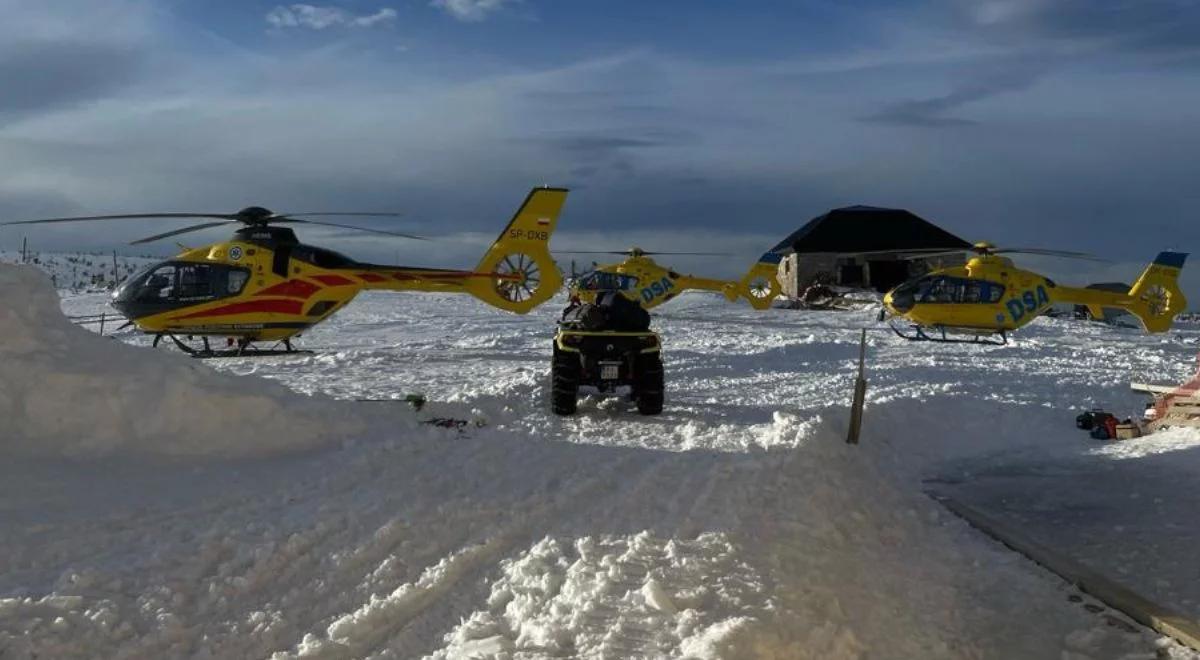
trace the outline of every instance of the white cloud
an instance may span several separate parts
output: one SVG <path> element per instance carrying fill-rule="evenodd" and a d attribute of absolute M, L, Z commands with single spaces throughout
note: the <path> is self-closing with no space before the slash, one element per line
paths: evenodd
<path fill-rule="evenodd" d="M 457 19 L 462 21 L 475 22 L 484 20 L 490 14 L 500 9 L 505 5 L 512 4 L 520 0 L 432 0 L 431 5 L 445 11 Z"/>
<path fill-rule="evenodd" d="M 301 4 L 275 6 L 264 18 L 270 26 L 275 29 L 304 28 L 316 30 L 342 26 L 367 28 L 392 22 L 397 18 L 397 12 L 390 8 L 383 8 L 372 14 L 356 15 L 336 7 Z"/>
<path fill-rule="evenodd" d="M 395 10 L 390 8 L 383 8 L 373 14 L 354 17 L 350 23 L 356 27 L 371 27 L 378 24 L 391 22 L 396 19 L 397 14 Z"/>

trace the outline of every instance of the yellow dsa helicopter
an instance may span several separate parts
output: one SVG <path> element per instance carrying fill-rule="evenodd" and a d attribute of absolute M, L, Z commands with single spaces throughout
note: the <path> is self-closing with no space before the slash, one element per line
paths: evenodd
<path fill-rule="evenodd" d="M 730 301 L 735 301 L 740 297 L 745 298 L 754 309 L 766 309 L 782 290 L 776 276 L 781 255 L 770 252 L 763 254 L 741 279 L 734 281 L 705 278 L 682 274 L 660 265 L 652 259 L 650 255 L 693 255 L 722 256 L 716 253 L 678 252 L 651 252 L 635 247 L 625 251 L 577 251 L 570 254 L 607 254 L 626 255 L 626 259 L 619 263 L 600 266 L 574 280 L 570 286 L 571 294 L 583 302 L 595 303 L 599 292 L 617 290 L 646 309 L 650 309 L 670 300 L 685 290 L 702 290 L 720 292 Z"/>
<path fill-rule="evenodd" d="M 976 254 L 963 266 L 939 269 L 901 284 L 885 295 L 881 321 L 886 311 L 912 322 L 912 334 L 905 334 L 892 325 L 896 334 L 906 339 L 924 341 L 1006 343 L 1008 332 L 1024 326 L 1056 303 L 1084 305 L 1098 318 L 1104 308 L 1123 309 L 1138 317 L 1146 330 L 1155 333 L 1168 330 L 1174 317 L 1186 309 L 1187 302 L 1177 282 L 1187 254 L 1174 252 L 1161 252 L 1126 293 L 1063 286 L 1039 274 L 1017 268 L 1004 253 L 1026 253 L 1075 258 L 1092 258 L 1081 253 L 1030 249 L 998 249 L 982 241 L 971 248 Z M 947 332 L 968 335 L 972 339 L 950 338 Z"/>
<path fill-rule="evenodd" d="M 123 282 L 113 293 L 111 304 L 142 332 L 154 335 L 156 346 L 165 335 L 183 350 L 197 357 L 294 353 L 290 339 L 337 312 L 365 289 L 467 293 L 498 308 L 522 315 L 552 297 L 563 282 L 547 247 L 568 191 L 560 188 L 535 188 L 473 270 L 454 270 L 392 266 L 359 262 L 331 250 L 301 243 L 287 224 L 323 225 L 415 239 L 412 235 L 314 220 L 307 217 L 398 215 L 389 213 L 274 213 L 262 207 L 249 207 L 232 214 L 188 213 L 157 213 L 57 218 L 4 223 L 8 225 L 142 218 L 202 218 L 214 220 L 134 241 L 141 244 L 208 228 L 241 225 L 229 240 L 185 251 L 170 259 L 143 269 Z M 211 336 L 226 337 L 226 350 L 213 350 L 208 343 Z M 254 342 L 280 342 L 283 350 L 252 349 Z M 187 345 L 179 337 L 201 338 L 203 349 Z"/>

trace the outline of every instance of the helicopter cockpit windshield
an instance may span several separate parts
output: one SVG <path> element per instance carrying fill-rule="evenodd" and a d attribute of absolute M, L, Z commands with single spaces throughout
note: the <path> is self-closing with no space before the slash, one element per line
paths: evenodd
<path fill-rule="evenodd" d="M 905 312 L 915 304 L 997 304 L 1003 297 L 1005 289 L 1004 285 L 986 280 L 937 275 L 926 275 L 899 286 L 891 293 L 892 307 Z"/>
<path fill-rule="evenodd" d="M 168 307 L 180 304 L 191 304 L 240 294 L 250 277 L 249 269 L 221 264 L 208 264 L 168 261 L 144 269 L 124 282 L 113 294 L 114 305 L 164 306 Z"/>
<path fill-rule="evenodd" d="M 576 286 L 578 290 L 587 291 L 629 291 L 637 289 L 638 277 L 629 275 L 600 271 L 592 271 L 580 277 L 577 281 Z"/>

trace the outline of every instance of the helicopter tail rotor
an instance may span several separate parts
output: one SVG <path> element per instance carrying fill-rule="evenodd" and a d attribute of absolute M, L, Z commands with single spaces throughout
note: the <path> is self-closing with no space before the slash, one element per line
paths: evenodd
<path fill-rule="evenodd" d="M 477 265 L 475 272 L 492 274 L 488 277 L 473 278 L 465 287 L 471 294 L 494 307 L 521 314 L 526 313 L 552 297 L 562 285 L 562 278 L 549 250 L 549 242 L 568 191 L 560 188 L 536 188 L 531 192 L 513 218 Z"/>
<path fill-rule="evenodd" d="M 744 276 L 737 283 L 735 293 L 745 298 L 754 309 L 760 310 L 769 308 L 774 299 L 781 293 L 781 287 L 777 277 L 779 264 L 782 258 L 778 253 L 768 252 L 763 254 Z"/>
<path fill-rule="evenodd" d="M 1134 301 L 1126 308 L 1132 313 L 1139 317 L 1148 332 L 1164 332 L 1169 329 L 1175 316 L 1187 308 L 1187 300 L 1178 285 L 1178 278 L 1187 256 L 1187 253 L 1169 252 L 1161 252 L 1145 270 L 1130 290 L 1128 296 Z"/>

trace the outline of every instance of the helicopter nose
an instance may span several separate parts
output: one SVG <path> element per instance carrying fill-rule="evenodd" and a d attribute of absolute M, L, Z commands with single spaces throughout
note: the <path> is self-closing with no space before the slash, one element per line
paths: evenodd
<path fill-rule="evenodd" d="M 898 288 L 887 293 L 884 297 L 883 302 L 884 306 L 897 315 L 901 315 L 911 310 L 914 304 L 914 298 L 911 292 L 902 290 Z"/>
<path fill-rule="evenodd" d="M 132 306 L 128 300 L 114 298 L 110 300 L 110 306 L 116 310 L 120 314 L 126 318 L 133 318 L 132 313 Z"/>

